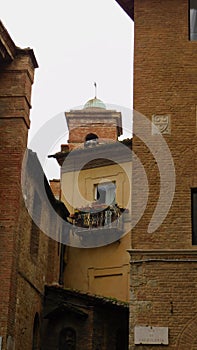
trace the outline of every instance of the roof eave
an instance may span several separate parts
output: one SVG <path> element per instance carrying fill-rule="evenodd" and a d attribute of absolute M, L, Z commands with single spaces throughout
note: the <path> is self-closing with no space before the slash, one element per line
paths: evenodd
<path fill-rule="evenodd" d="M 121 7 L 128 15 L 134 22 L 134 0 L 116 0 L 116 1 Z"/>
<path fill-rule="evenodd" d="M 29 48 L 22 49 L 16 46 L 10 35 L 5 27 L 2 22 L 1 20 L 0 22 L 0 64 L 8 64 L 12 62 L 18 54 L 19 55 L 28 55 L 30 58 L 32 62 L 34 68 L 38 68 L 38 65 L 33 49 Z"/>

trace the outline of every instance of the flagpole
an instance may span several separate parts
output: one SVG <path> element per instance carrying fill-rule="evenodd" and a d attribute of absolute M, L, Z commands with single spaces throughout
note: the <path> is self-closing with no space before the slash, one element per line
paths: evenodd
<path fill-rule="evenodd" d="M 98 83 L 94 82 L 95 92 L 95 98 L 97 98 L 97 84 Z"/>

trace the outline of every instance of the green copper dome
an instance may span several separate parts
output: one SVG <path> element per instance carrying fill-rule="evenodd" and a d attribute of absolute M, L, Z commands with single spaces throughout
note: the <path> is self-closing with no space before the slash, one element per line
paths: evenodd
<path fill-rule="evenodd" d="M 106 109 L 106 107 L 104 103 L 99 99 L 95 97 L 95 98 L 89 100 L 85 103 L 84 108 L 84 109 L 91 108 L 97 108 Z"/>

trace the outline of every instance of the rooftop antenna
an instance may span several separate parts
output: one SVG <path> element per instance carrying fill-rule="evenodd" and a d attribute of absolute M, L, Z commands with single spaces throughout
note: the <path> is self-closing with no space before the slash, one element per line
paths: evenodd
<path fill-rule="evenodd" d="M 95 98 L 97 98 L 97 84 L 98 83 L 94 82 L 95 92 Z"/>

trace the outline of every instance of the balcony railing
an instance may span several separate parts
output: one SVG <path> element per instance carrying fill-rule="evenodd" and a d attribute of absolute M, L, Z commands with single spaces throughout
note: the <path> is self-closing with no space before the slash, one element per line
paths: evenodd
<path fill-rule="evenodd" d="M 128 209 L 121 208 L 116 205 L 112 205 L 108 206 L 104 205 L 92 205 L 91 207 L 81 208 L 75 210 L 74 214 L 70 215 L 69 220 L 73 227 L 70 230 L 70 241 L 72 241 L 75 246 L 86 247 L 97 247 L 112 243 L 112 242 L 119 241 L 122 236 L 130 231 L 131 227 L 131 215 Z"/>
<path fill-rule="evenodd" d="M 104 229 L 114 227 L 112 228 L 117 228 L 122 229 L 123 227 L 123 218 L 122 213 L 126 210 L 117 206 L 119 205 L 112 205 L 108 206 L 104 205 L 96 205 L 90 207 L 80 208 L 75 210 L 74 214 L 70 215 L 69 221 L 75 226 L 81 228 L 92 229 L 90 230 L 97 229 Z"/>

